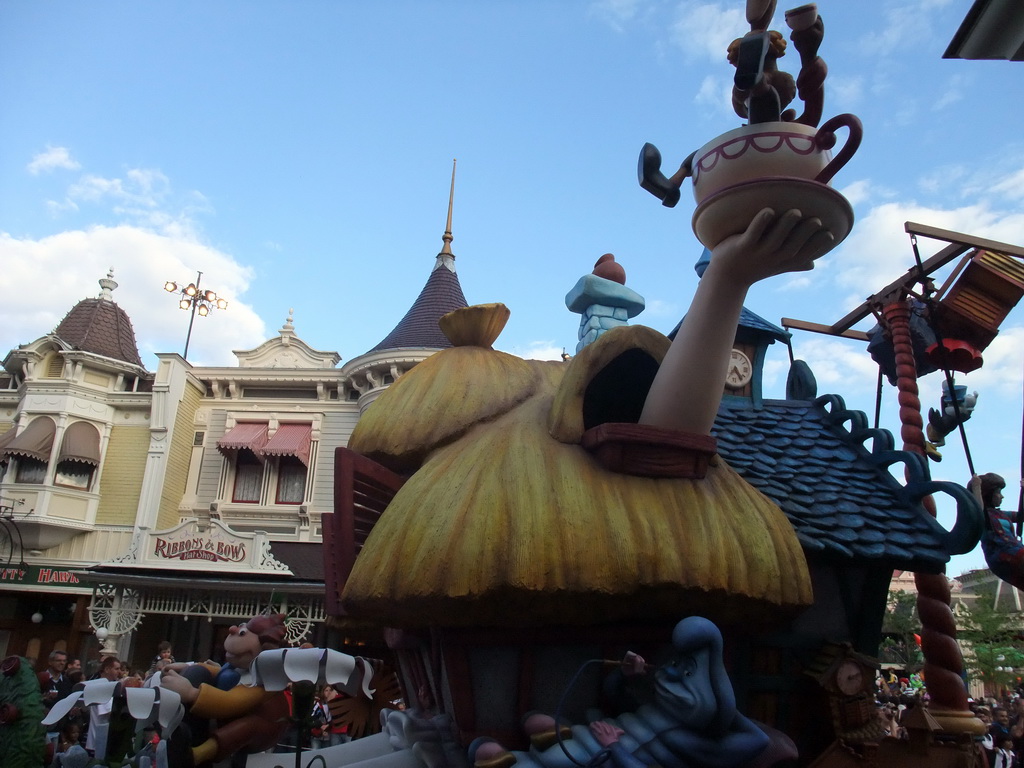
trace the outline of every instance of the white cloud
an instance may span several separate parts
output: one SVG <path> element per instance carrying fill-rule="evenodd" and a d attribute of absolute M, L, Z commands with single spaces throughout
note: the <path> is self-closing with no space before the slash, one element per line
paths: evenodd
<path fill-rule="evenodd" d="M 1005 177 L 992 183 L 991 177 L 987 179 L 982 179 L 979 185 L 970 185 L 964 190 L 964 194 L 979 194 L 986 192 L 991 195 L 1001 196 L 1016 200 L 1024 199 L 1024 166 L 1015 172 L 1009 174 Z"/>
<path fill-rule="evenodd" d="M 44 203 L 51 216 L 56 217 L 68 212 L 75 212 L 79 210 L 78 205 L 72 200 L 67 199 L 60 201 L 49 200 Z"/>
<path fill-rule="evenodd" d="M 862 179 L 853 182 L 847 185 L 840 190 L 841 194 L 855 207 L 878 197 L 892 197 L 890 192 L 882 190 L 874 185 L 870 180 Z"/>
<path fill-rule="evenodd" d="M 208 200 L 199 192 L 178 193 L 165 174 L 156 169 L 133 168 L 125 170 L 123 177 L 105 177 L 94 174 L 86 174 L 67 187 L 64 201 L 47 201 L 47 207 L 55 216 L 70 211 L 76 212 L 87 206 L 92 206 L 107 217 L 111 214 L 122 222 L 161 233 L 171 237 L 198 239 L 197 219 L 200 215 L 212 213 L 213 209 Z"/>
<path fill-rule="evenodd" d="M 678 303 L 659 299 L 647 300 L 644 315 L 650 317 L 666 317 L 678 320 L 682 315 L 684 310 Z M 638 322 L 643 323 L 640 319 Z"/>
<path fill-rule="evenodd" d="M 784 283 L 777 285 L 776 290 L 781 292 L 802 290 L 813 286 L 816 282 L 816 276 L 809 272 L 803 272 L 801 273 L 790 273 Z M 817 264 L 814 269 L 820 271 Z"/>
<path fill-rule="evenodd" d="M 1020 397 L 1021 387 L 1020 373 L 1024 368 L 1024 327 L 1003 327 L 999 334 L 983 353 L 983 367 L 963 377 L 958 376 L 958 382 L 967 385 L 971 390 L 976 389 L 988 393 L 990 397 L 995 394 L 1016 398 Z"/>
<path fill-rule="evenodd" d="M 727 66 L 726 52 L 729 44 L 749 31 L 744 12 L 733 3 L 712 3 L 693 0 L 684 0 L 676 6 L 675 19 L 670 28 L 671 39 L 689 60 L 704 60 Z"/>
<path fill-rule="evenodd" d="M 953 104 L 963 99 L 973 86 L 973 78 L 962 74 L 958 74 L 949 78 L 945 86 L 941 91 L 942 95 L 933 103 L 932 107 L 933 111 L 940 111 Z"/>
<path fill-rule="evenodd" d="M 874 10 L 869 12 L 877 13 L 879 17 L 871 35 L 860 40 L 858 48 L 865 58 L 874 57 L 887 58 L 892 52 L 902 50 L 911 45 L 924 45 L 932 40 L 941 39 L 944 44 L 948 36 L 948 30 L 935 30 L 934 20 L 938 18 L 935 10 L 950 4 L 951 0 L 919 0 L 908 2 L 902 0 L 898 3 L 887 3 L 880 11 Z"/>
<path fill-rule="evenodd" d="M 34 156 L 26 168 L 30 174 L 37 175 L 43 172 L 49 172 L 57 169 L 76 170 L 80 168 L 80 163 L 73 159 L 68 149 L 64 147 L 48 147 L 46 150 Z"/>
<path fill-rule="evenodd" d="M 917 186 L 924 193 L 932 195 L 939 195 L 946 194 L 955 188 L 961 185 L 968 175 L 968 171 L 965 166 L 957 165 L 947 165 L 935 168 L 918 179 Z"/>
<path fill-rule="evenodd" d="M 252 280 L 251 270 L 226 253 L 192 240 L 172 237 L 136 227 L 123 225 L 70 231 L 39 239 L 20 239 L 0 232 L 0 259 L 6 266 L 0 274 L 0 291 L 6 300 L 0 304 L 1 349 L 6 350 L 48 334 L 79 300 L 99 295 L 98 282 L 112 265 L 118 286 L 112 297 L 127 312 L 132 321 L 143 362 L 151 370 L 156 363 L 149 352 L 183 352 L 189 317 L 162 288 L 165 280 L 192 281 L 200 268 L 203 272 L 203 282 L 230 301 L 228 310 L 195 320 L 189 352 L 190 361 L 197 364 L 236 364 L 231 350 L 255 347 L 267 338 L 263 322 L 241 298 Z"/>
<path fill-rule="evenodd" d="M 874 392 L 877 383 L 878 367 L 867 352 L 863 342 L 839 339 L 823 336 L 803 334 L 793 340 L 794 357 L 806 361 L 817 380 L 819 394 L 857 392 Z"/>
<path fill-rule="evenodd" d="M 526 359 L 539 360 L 561 360 L 563 351 L 571 355 L 575 354 L 575 344 L 570 348 L 562 347 L 549 340 L 530 341 L 525 347 L 517 346 L 511 349 L 502 349 L 501 351 Z"/>
<path fill-rule="evenodd" d="M 701 113 L 712 112 L 735 118 L 732 106 L 732 79 L 723 75 L 708 75 L 702 80 L 694 99 L 695 104 L 702 108 Z"/>
<path fill-rule="evenodd" d="M 67 187 L 64 200 L 45 203 L 53 215 L 80 211 L 95 224 L 39 238 L 19 238 L 0 230 L 0 261 L 6 265 L 0 276 L 0 292 L 6 298 L 0 305 L 0 351 L 34 340 L 52 331 L 77 301 L 99 295 L 98 282 L 112 266 L 118 287 L 112 298 L 131 318 L 143 363 L 152 370 L 156 362 L 151 353 L 183 352 L 190 315 L 180 310 L 176 299 L 162 289 L 168 279 L 186 284 L 203 271 L 202 284 L 229 301 L 228 309 L 195 319 L 189 350 L 190 363 L 235 365 L 231 350 L 251 348 L 267 340 L 263 322 L 243 299 L 254 272 L 230 254 L 204 243 L 198 233 L 197 216 L 213 211 L 207 199 L 199 192 L 177 193 L 167 176 L 157 169 L 128 168 L 117 178 L 87 172 Z M 30 169 L 80 168 L 65 148 L 50 149 L 33 159 Z"/>
<path fill-rule="evenodd" d="M 864 103 L 865 82 L 862 76 L 851 77 L 839 75 L 835 76 L 830 74 L 827 83 L 830 101 L 841 106 L 840 112 L 855 111 Z"/>
<path fill-rule="evenodd" d="M 616 31 L 621 31 L 627 23 L 633 21 L 638 14 L 638 10 L 643 0 L 597 0 L 591 5 L 590 13 L 601 19 Z"/>
<path fill-rule="evenodd" d="M 827 259 L 837 287 L 851 291 L 850 302 L 858 303 L 902 275 L 914 263 L 912 247 L 903 225 L 909 221 L 984 238 L 1010 243 L 1024 243 L 1024 215 L 1015 204 L 1008 206 L 1024 189 L 1024 170 L 1014 170 L 1001 175 L 990 172 L 987 183 L 971 184 L 961 182 L 962 194 L 971 200 L 970 204 L 957 208 L 937 208 L 910 202 L 884 202 L 875 206 L 862 216 L 848 239 Z M 945 242 L 918 238 L 922 258 L 926 258 L 944 247 Z"/>

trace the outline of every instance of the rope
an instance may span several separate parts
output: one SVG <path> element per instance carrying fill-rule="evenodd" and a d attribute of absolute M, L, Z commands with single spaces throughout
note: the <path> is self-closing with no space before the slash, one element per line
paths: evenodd
<path fill-rule="evenodd" d="M 1022 417 L 1022 428 L 1021 432 L 1022 436 L 1020 476 L 1021 478 L 1016 528 L 1017 537 L 1020 538 L 1024 532 L 1024 417 Z"/>
<path fill-rule="evenodd" d="M 970 475 L 973 479 L 976 473 L 963 421 L 960 418 L 960 412 L 959 403 L 954 390 L 954 383 L 951 369 L 944 368 L 943 371 L 946 378 L 947 388 L 951 398 L 954 410 L 954 415 L 956 419 Z"/>
<path fill-rule="evenodd" d="M 561 735 L 560 721 L 565 702 L 584 670 L 591 664 L 604 664 L 604 659 L 591 659 L 583 663 L 578 669 L 566 687 L 560 699 L 554 715 L 554 725 L 557 742 L 563 753 L 573 764 L 582 768 L 592 768 L 601 764 L 608 760 L 611 755 L 610 748 L 604 748 L 597 753 L 586 763 L 581 763 L 572 756 L 565 745 Z"/>
<path fill-rule="evenodd" d="M 880 424 L 881 405 L 883 390 L 883 375 L 881 367 L 880 365 L 879 368 L 877 382 L 874 421 L 874 428 L 879 430 Z"/>
<path fill-rule="evenodd" d="M 940 320 L 939 305 L 934 298 L 934 290 L 927 282 L 928 278 L 924 272 L 916 235 L 911 233 L 910 238 L 915 260 L 919 273 L 919 279 L 922 285 L 922 294 L 921 299 L 927 310 L 927 318 L 930 325 L 935 334 L 940 349 L 945 350 Z M 976 473 L 963 420 L 961 419 L 960 406 L 955 392 L 952 371 L 947 367 L 942 368 L 946 381 L 947 391 L 951 400 L 957 425 L 970 475 L 974 477 Z"/>

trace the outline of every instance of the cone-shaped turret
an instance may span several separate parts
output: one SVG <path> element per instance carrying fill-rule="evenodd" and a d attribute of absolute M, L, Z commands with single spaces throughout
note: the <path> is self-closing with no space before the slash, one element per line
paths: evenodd
<path fill-rule="evenodd" d="M 455 257 L 451 250 L 452 232 L 452 210 L 454 191 L 455 165 L 454 160 L 446 229 L 442 238 L 444 246 L 437 255 L 434 267 L 422 291 L 406 314 L 390 333 L 368 352 L 402 348 L 420 348 L 439 349 L 450 348 L 452 345 L 439 328 L 438 321 L 446 313 L 468 306 L 455 270 Z"/>

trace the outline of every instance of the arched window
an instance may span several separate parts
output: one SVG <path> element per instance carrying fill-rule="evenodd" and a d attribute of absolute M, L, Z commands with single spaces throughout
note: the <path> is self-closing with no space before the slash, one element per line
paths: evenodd
<path fill-rule="evenodd" d="M 56 430 L 55 422 L 50 417 L 42 416 L 30 422 L 27 427 L 10 442 L 4 450 L 5 457 L 13 458 L 16 463 L 15 483 L 40 484 L 44 482 Z"/>
<path fill-rule="evenodd" d="M 80 421 L 72 423 L 65 429 L 55 471 L 54 484 L 62 486 L 86 490 L 90 488 L 95 472 L 100 462 L 100 436 L 98 430 L 89 422 Z"/>

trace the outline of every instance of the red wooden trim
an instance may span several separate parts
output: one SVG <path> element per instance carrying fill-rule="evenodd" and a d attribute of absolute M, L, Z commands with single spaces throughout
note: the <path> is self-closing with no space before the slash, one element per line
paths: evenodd
<path fill-rule="evenodd" d="M 340 616 L 346 615 L 340 603 L 340 596 L 359 551 L 373 527 L 405 480 L 382 465 L 347 448 L 338 448 L 335 453 L 334 476 L 334 512 L 322 515 L 326 599 L 328 614 Z"/>
<path fill-rule="evenodd" d="M 710 458 L 718 451 L 714 437 L 632 423 L 604 423 L 585 431 L 581 443 L 608 470 L 620 473 L 651 477 L 703 478 L 706 474 Z"/>
<path fill-rule="evenodd" d="M 475 702 L 472 685 L 471 668 L 468 658 L 468 648 L 463 646 L 451 646 L 446 643 L 443 650 L 444 666 L 447 676 L 447 683 L 452 703 L 452 716 L 455 722 L 459 724 L 460 731 L 467 732 L 476 732 Z M 439 679 L 438 683 L 442 685 L 446 682 Z"/>

